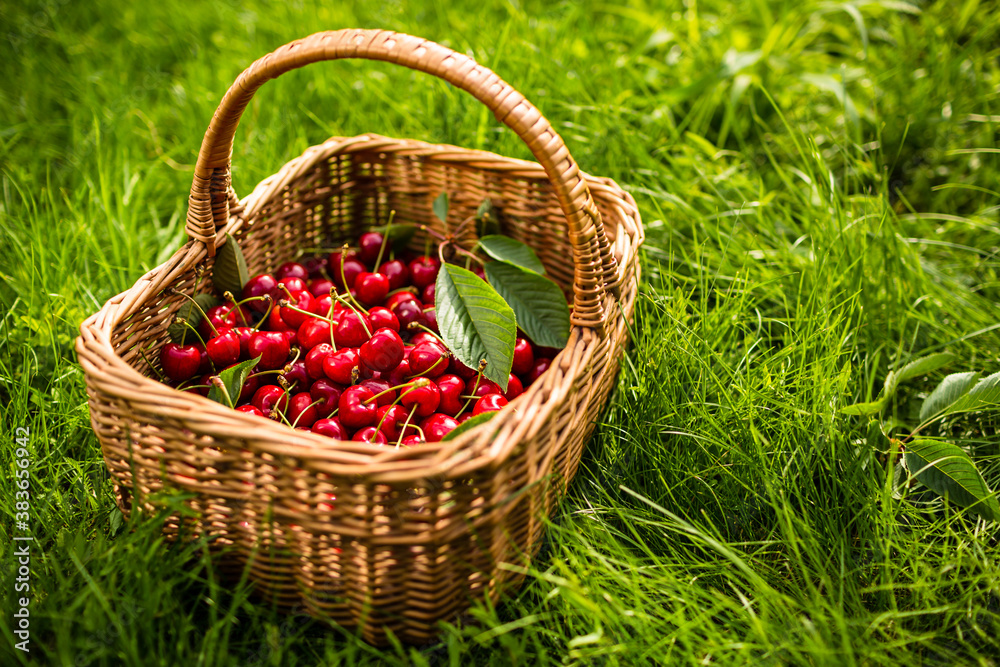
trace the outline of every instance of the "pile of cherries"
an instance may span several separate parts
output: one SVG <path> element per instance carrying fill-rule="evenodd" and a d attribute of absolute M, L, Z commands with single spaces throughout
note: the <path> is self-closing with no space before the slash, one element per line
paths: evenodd
<path fill-rule="evenodd" d="M 472 416 L 502 408 L 548 369 L 557 350 L 537 347 L 524 337 L 517 337 L 507 391 L 452 356 L 439 337 L 434 302 L 435 283 L 441 262 L 434 257 L 405 255 L 382 262 L 387 240 L 380 232 L 367 232 L 360 237 L 358 247 L 281 265 L 273 274 L 254 275 L 245 285 L 239 302 L 227 292 L 227 302 L 209 309 L 197 327 L 187 332 L 183 344 L 170 342 L 161 349 L 161 372 L 175 388 L 207 395 L 213 385 L 222 385 L 217 373 L 249 359 L 260 358 L 233 401 L 237 410 L 337 439 L 401 445 L 438 441 Z"/>

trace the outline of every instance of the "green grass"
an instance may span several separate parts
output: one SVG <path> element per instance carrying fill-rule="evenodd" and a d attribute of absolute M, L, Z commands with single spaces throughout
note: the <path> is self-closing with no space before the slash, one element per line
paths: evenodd
<path fill-rule="evenodd" d="M 887 440 L 864 419 L 839 414 L 843 405 L 875 398 L 888 371 L 925 352 L 949 350 L 959 357 L 950 367 L 903 386 L 885 415 L 913 427 L 921 399 L 948 371 L 1000 369 L 1000 185 L 1000 12 L 994 3 L 799 2 L 467 3 L 123 3 L 54 1 L 0 8 L 0 411 L 4 480 L 14 474 L 13 435 L 20 425 L 32 429 L 32 662 L 57 665 L 572 664 L 995 664 L 1000 653 L 1000 573 L 995 529 L 914 486 L 894 497 Z M 298 36 L 339 27 L 384 27 L 426 36 L 474 56 L 524 92 L 552 121 L 585 171 L 614 178 L 635 193 L 647 227 L 642 294 L 618 387 L 522 589 L 443 627 L 438 645 L 378 650 L 320 622 L 282 615 L 217 579 L 201 545 L 167 546 L 154 516 L 120 526 L 72 346 L 80 321 L 180 247 L 192 165 L 210 116 L 229 83 L 255 58 Z M 530 157 L 526 148 L 471 99 L 432 79 L 383 64 L 350 62 L 313 66 L 266 84 L 247 112 L 233 151 L 235 188 L 241 195 L 308 146 L 331 136 L 376 132 Z M 996 412 L 947 423 L 935 431 L 969 448 L 992 487 L 1000 485 Z M 13 611 L 13 487 L 2 485 L 3 617 Z M 24 662 L 6 621 L 0 625 L 0 663 Z"/>

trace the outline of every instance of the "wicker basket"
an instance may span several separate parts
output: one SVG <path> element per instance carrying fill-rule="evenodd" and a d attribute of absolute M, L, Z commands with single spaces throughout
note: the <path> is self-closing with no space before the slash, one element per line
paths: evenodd
<path fill-rule="evenodd" d="M 407 643 L 433 640 L 439 620 L 452 618 L 478 598 L 496 599 L 503 587 L 521 578 L 511 563 L 523 565 L 539 546 L 543 520 L 576 471 L 583 448 L 613 384 L 634 306 L 642 226 L 633 198 L 610 180 L 584 175 L 541 113 L 497 76 L 465 56 L 423 39 L 385 31 L 346 30 L 312 35 L 265 56 L 240 75 L 214 115 L 198 156 L 187 221 L 190 241 L 166 263 L 152 270 L 83 323 L 75 346 L 85 373 L 91 416 L 122 510 L 161 508 L 168 494 L 186 506 L 166 523 L 172 538 L 208 537 L 224 570 L 247 571 L 259 592 L 282 607 L 303 609 L 360 630 L 368 642 L 383 643 L 386 627 Z M 504 232 L 533 246 L 552 277 L 573 297 L 573 326 L 568 344 L 540 379 L 492 420 L 451 441 L 397 449 L 355 442 L 338 442 L 238 412 L 155 381 L 149 363 L 168 339 L 166 328 L 183 302 L 176 291 L 193 294 L 197 274 L 212 267 L 217 247 L 232 233 L 243 248 L 251 273 L 273 270 L 303 247 L 337 244 L 384 220 L 391 209 L 403 220 L 440 227 L 431 204 L 442 190 L 450 194 L 452 214 L 462 220 L 486 197 L 503 213 Z M 240 201 L 230 186 L 231 151 L 238 120 L 257 89 L 267 80 L 312 62 L 343 58 L 379 59 L 433 74 L 474 95 L 527 144 L 539 163 L 511 159 L 484 152 L 371 135 L 331 139 L 304 152 Z M 202 280 L 198 291 L 212 291 L 210 281 Z"/>

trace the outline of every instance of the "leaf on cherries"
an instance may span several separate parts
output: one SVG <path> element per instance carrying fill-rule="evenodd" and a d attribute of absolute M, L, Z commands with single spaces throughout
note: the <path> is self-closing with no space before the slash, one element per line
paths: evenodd
<path fill-rule="evenodd" d="M 474 416 L 462 423 L 443 437 L 441 441 L 449 441 L 485 422 L 491 420 L 499 411 L 488 411 Z"/>
<path fill-rule="evenodd" d="M 480 246 L 491 258 L 510 263 L 528 271 L 541 275 L 545 275 L 545 269 L 542 263 L 538 258 L 533 248 L 522 242 L 507 236 L 497 235 L 490 235 L 481 238 L 479 242 Z"/>
<path fill-rule="evenodd" d="M 221 303 L 213 294 L 203 293 L 194 296 L 193 300 L 198 304 L 197 306 L 189 300 L 185 299 L 183 304 L 177 312 L 175 321 L 167 327 L 167 332 L 174 344 L 184 344 L 189 336 L 195 336 L 190 333 L 188 325 L 179 320 L 183 320 L 196 329 L 204 317 L 203 313 Z"/>
<path fill-rule="evenodd" d="M 517 320 L 513 309 L 496 290 L 471 271 L 452 264 L 444 264 L 439 271 L 435 288 L 436 311 L 441 336 L 449 350 L 464 364 L 473 369 L 478 368 L 482 360 L 486 361 L 484 376 L 506 389 L 512 365 L 517 326 Z"/>
<path fill-rule="evenodd" d="M 224 388 L 220 388 L 213 383 L 208 395 L 209 399 L 231 408 L 235 408 L 235 404 L 250 372 L 262 358 L 258 357 L 242 362 L 225 369 L 217 374 L 222 383 Z"/>
<path fill-rule="evenodd" d="M 570 319 L 569 308 L 562 290 L 551 280 L 538 274 L 507 262 L 486 262 L 484 270 L 490 283 L 512 308 L 518 325 L 535 344 L 544 347 L 563 348 L 568 341 L 570 330 Z"/>
<path fill-rule="evenodd" d="M 238 297 L 242 292 L 244 286 L 250 278 L 245 258 L 239 245 L 232 235 L 227 235 L 227 242 L 219 248 L 212 271 L 212 281 L 220 294 L 229 292 Z"/>

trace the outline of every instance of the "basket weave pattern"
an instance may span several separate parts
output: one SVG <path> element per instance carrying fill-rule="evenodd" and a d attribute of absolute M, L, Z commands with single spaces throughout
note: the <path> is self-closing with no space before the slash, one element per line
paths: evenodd
<path fill-rule="evenodd" d="M 588 436 L 613 384 L 634 306 L 642 225 L 633 199 L 612 181 L 580 173 L 561 140 L 537 110 L 494 74 L 464 56 L 417 38 L 384 31 L 351 30 L 313 35 L 262 58 L 243 73 L 224 98 L 204 139 L 192 188 L 187 228 L 191 241 L 84 322 L 75 348 L 85 372 L 92 422 L 123 511 L 161 508 L 164 494 L 184 492 L 186 509 L 168 519 L 166 530 L 171 537 L 209 536 L 223 569 L 246 570 L 259 591 L 286 608 L 298 607 L 361 630 L 370 642 L 384 643 L 386 627 L 406 642 L 423 642 L 435 637 L 437 621 L 454 616 L 476 598 L 497 598 L 503 587 L 521 577 L 504 563 L 524 563 L 540 545 L 542 521 L 575 473 Z M 398 449 L 355 442 L 339 442 L 246 415 L 155 381 L 151 364 L 168 338 L 166 330 L 187 294 L 213 291 L 209 276 L 217 247 L 232 233 L 244 251 L 252 275 L 295 259 L 300 248 L 336 245 L 383 221 L 393 209 L 397 220 L 443 229 L 431 206 L 440 191 L 450 194 L 450 219 L 464 220 L 488 197 L 502 213 L 503 232 L 534 247 L 550 275 L 574 300 L 570 341 L 545 374 L 491 421 L 451 441 Z M 240 201 L 230 186 L 232 140 L 243 109 L 262 82 L 307 63 L 346 57 L 381 59 L 435 74 L 470 92 L 524 139 L 538 163 L 455 147 L 370 135 L 332 139 L 306 150 Z"/>

